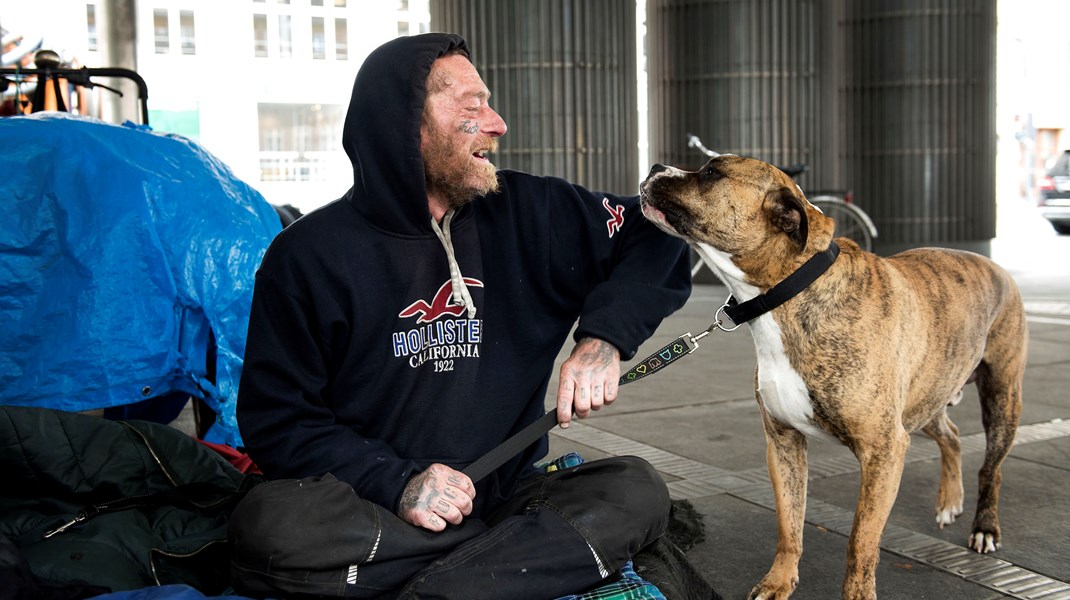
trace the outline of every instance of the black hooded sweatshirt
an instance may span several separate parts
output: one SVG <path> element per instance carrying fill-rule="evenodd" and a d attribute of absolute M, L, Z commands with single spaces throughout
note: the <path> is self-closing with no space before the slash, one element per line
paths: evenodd
<path fill-rule="evenodd" d="M 501 191 L 478 199 L 458 210 L 448 225 L 449 245 L 435 234 L 428 206 L 419 138 L 426 82 L 433 60 L 466 43 L 457 35 L 428 34 L 389 41 L 369 55 L 357 75 L 343 133 L 343 145 L 353 164 L 354 184 L 344 197 L 306 215 L 281 232 L 269 248 L 257 273 L 237 407 L 239 426 L 247 451 L 269 478 L 296 478 L 330 473 L 353 486 L 360 496 L 396 511 L 403 487 L 417 473 L 436 461 L 460 470 L 540 416 L 556 358 L 578 318 L 574 336 L 593 336 L 614 344 L 628 360 L 665 317 L 683 305 L 691 290 L 685 244 L 658 231 L 640 213 L 637 198 L 590 192 L 560 179 L 500 170 Z M 474 517 L 494 508 L 547 452 L 546 437 L 478 483 Z M 461 305 L 453 283 L 462 279 L 470 292 L 474 314 Z M 460 278 L 452 280 L 446 246 L 451 246 Z"/>

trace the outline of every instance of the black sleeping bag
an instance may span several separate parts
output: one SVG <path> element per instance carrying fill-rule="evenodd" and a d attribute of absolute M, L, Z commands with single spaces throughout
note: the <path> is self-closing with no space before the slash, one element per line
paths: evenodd
<path fill-rule="evenodd" d="M 218 454 L 182 432 L 165 425 L 141 421 L 114 422 L 91 416 L 42 408 L 0 407 L 0 473 L 4 474 L 0 494 L 0 533 L 17 547 L 37 582 L 54 586 L 90 586 L 119 592 L 156 585 L 187 584 L 205 593 L 220 593 L 229 588 L 228 513 L 246 488 L 260 479 L 244 475 Z M 46 538 L 48 533 L 70 522 L 70 526 Z M 10 572 L 1 574 L 6 583 L 12 581 Z"/>

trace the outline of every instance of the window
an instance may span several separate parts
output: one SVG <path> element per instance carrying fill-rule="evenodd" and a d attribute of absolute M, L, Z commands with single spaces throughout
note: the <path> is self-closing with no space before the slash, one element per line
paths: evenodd
<path fill-rule="evenodd" d="M 292 19 L 290 15 L 286 14 L 278 15 L 279 37 L 279 56 L 282 58 L 290 58 L 292 55 L 292 44 L 291 23 Z"/>
<path fill-rule="evenodd" d="M 348 60 L 348 40 L 347 23 L 344 18 L 335 18 L 335 45 L 336 59 L 341 60 Z"/>
<path fill-rule="evenodd" d="M 430 12 L 428 0 L 397 0 L 397 32 L 399 37 L 429 32 L 430 27 Z"/>
<path fill-rule="evenodd" d="M 168 13 L 167 9 L 154 9 L 153 14 L 153 21 L 155 48 L 155 54 L 166 54 L 170 52 Z"/>
<path fill-rule="evenodd" d="M 98 38 L 96 18 L 96 6 L 93 4 L 86 4 L 86 11 L 87 35 L 87 50 L 93 52 L 98 50 Z"/>
<path fill-rule="evenodd" d="M 324 23 L 323 17 L 312 17 L 311 21 L 312 31 L 311 37 L 312 47 L 312 55 L 313 59 L 322 60 L 326 58 L 326 43 Z"/>
<path fill-rule="evenodd" d="M 181 10 L 179 14 L 181 53 L 185 55 L 196 55 L 194 17 L 193 12 L 189 10 Z"/>
<path fill-rule="evenodd" d="M 268 57 L 267 21 L 267 15 L 263 14 L 253 14 L 254 41 L 254 56 L 259 57 Z"/>
<path fill-rule="evenodd" d="M 269 104 L 261 102 L 258 106 L 259 138 L 261 181 L 326 181 L 342 176 L 349 171 L 350 165 L 342 149 L 340 136 L 343 128 L 346 107 L 338 105 Z"/>

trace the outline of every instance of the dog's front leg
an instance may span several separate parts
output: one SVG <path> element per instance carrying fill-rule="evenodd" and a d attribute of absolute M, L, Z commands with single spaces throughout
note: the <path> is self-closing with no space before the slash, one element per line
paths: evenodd
<path fill-rule="evenodd" d="M 899 426 L 888 432 L 876 432 L 853 443 L 852 448 L 861 465 L 861 477 L 859 493 L 852 530 L 848 544 L 848 562 L 842 598 L 852 600 L 876 600 L 875 576 L 879 555 L 881 537 L 899 488 L 907 450 L 910 444 L 909 434 Z"/>
<path fill-rule="evenodd" d="M 767 464 L 775 498 L 778 529 L 778 539 L 775 560 L 764 578 L 750 592 L 748 600 L 783 600 L 791 595 L 799 581 L 798 564 L 801 557 L 807 486 L 806 438 L 801 432 L 774 421 L 766 412 L 759 395 L 759 401 L 767 443 Z"/>

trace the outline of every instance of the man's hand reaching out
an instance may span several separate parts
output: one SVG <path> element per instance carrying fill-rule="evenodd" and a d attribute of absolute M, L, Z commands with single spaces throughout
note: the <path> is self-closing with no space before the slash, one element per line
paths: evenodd
<path fill-rule="evenodd" d="M 443 464 L 435 463 L 422 472 L 410 479 L 403 492 L 398 511 L 399 517 L 410 524 L 438 532 L 445 530 L 447 523 L 458 525 L 462 522 L 463 518 L 471 513 L 475 491 L 474 484 L 468 476 Z"/>
<path fill-rule="evenodd" d="M 595 338 L 581 338 L 561 368 L 557 399 L 558 422 L 562 428 L 567 428 L 574 412 L 578 418 L 586 418 L 592 410 L 596 411 L 616 400 L 620 373 L 620 354 L 617 348 L 605 341 Z"/>

